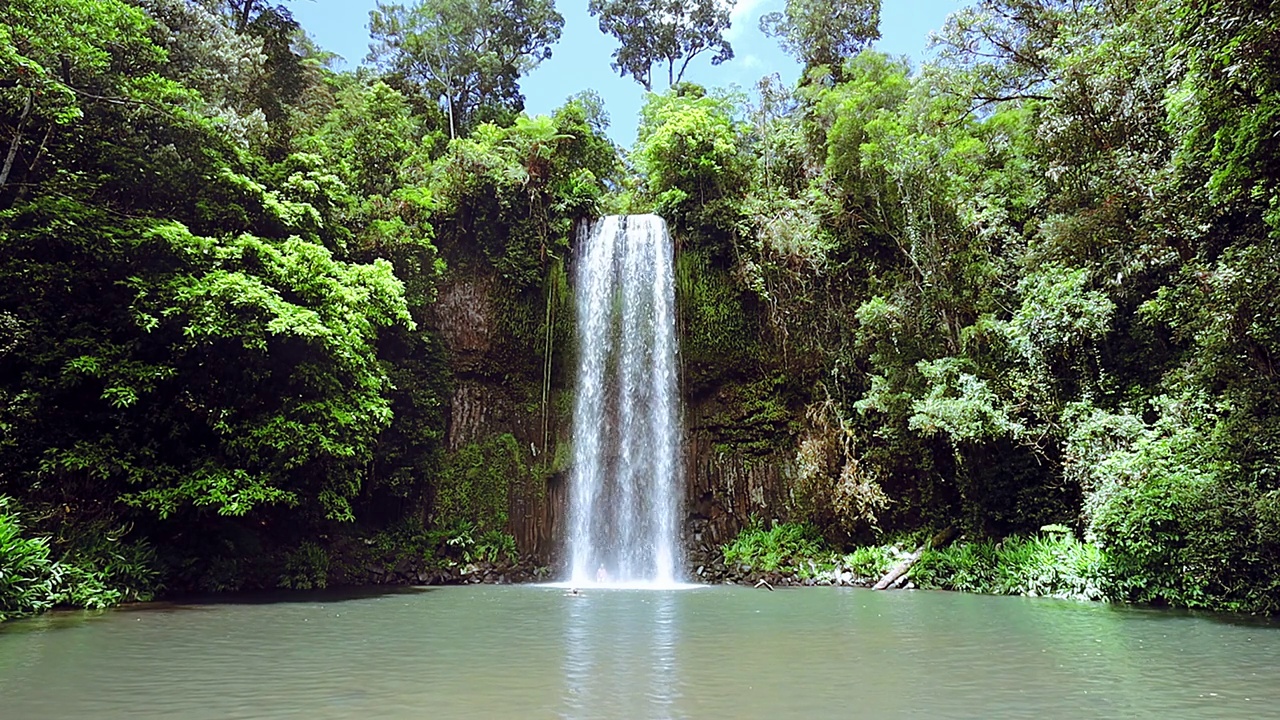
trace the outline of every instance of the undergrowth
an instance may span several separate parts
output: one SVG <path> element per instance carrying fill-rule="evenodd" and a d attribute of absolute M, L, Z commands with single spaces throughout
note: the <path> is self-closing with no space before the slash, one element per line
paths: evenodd
<path fill-rule="evenodd" d="M 941 549 L 926 551 L 910 571 L 910 578 L 918 587 L 1003 595 L 1027 595 L 1089 600 L 1105 600 L 1102 551 L 1095 545 L 1078 541 L 1070 533 L 1051 527 L 1041 534 L 1029 537 L 1008 537 L 998 543 L 990 540 L 958 543 Z"/>
<path fill-rule="evenodd" d="M 774 523 L 767 529 L 760 519 L 753 517 L 747 527 L 743 529 L 735 539 L 723 548 L 726 565 L 746 565 L 755 570 L 768 571 L 797 568 L 800 562 L 828 554 L 818 530 L 813 525 L 798 523 Z"/>
<path fill-rule="evenodd" d="M 125 602 L 151 599 L 156 587 L 155 556 L 150 546 L 139 542 L 127 542 L 121 539 L 124 529 L 94 534 L 95 542 L 63 549 L 55 547 L 50 538 L 29 536 L 25 531 L 22 512 L 10 498 L 0 496 L 0 622 L 46 611 L 58 607 L 100 609 Z"/>

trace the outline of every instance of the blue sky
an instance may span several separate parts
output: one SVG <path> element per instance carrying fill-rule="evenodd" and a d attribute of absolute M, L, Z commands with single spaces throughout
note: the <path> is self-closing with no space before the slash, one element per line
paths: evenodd
<path fill-rule="evenodd" d="M 587 0 L 559 0 L 556 7 L 566 18 L 561 37 L 550 58 L 520 81 L 529 114 L 549 113 L 564 102 L 567 97 L 587 88 L 596 90 L 603 97 L 612 122 L 609 133 L 617 143 L 628 146 L 634 141 L 639 109 L 645 92 L 635 81 L 618 77 L 609 64 L 617 41 L 599 31 L 596 20 L 587 13 Z M 733 25 L 728 34 L 736 55 L 734 60 L 712 67 L 704 55 L 697 58 L 686 72 L 686 79 L 709 86 L 737 85 L 749 90 L 762 76 L 777 72 L 789 86 L 796 81 L 800 67 L 779 49 L 775 40 L 761 35 L 757 21 L 763 13 L 782 9 L 785 0 L 738 0 L 732 15 Z M 340 54 L 351 68 L 362 63 L 368 51 L 368 14 L 375 0 L 293 0 L 287 3 L 300 23 L 324 49 Z M 960 0 L 883 0 L 881 27 L 882 37 L 876 48 L 892 54 L 906 54 L 918 62 L 924 55 L 929 33 L 941 27 L 947 15 L 966 4 Z"/>

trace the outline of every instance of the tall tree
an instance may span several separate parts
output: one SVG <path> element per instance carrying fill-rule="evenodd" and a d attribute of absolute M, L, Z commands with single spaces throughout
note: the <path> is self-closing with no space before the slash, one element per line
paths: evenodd
<path fill-rule="evenodd" d="M 730 11 L 736 2 L 719 0 L 590 0 L 589 12 L 598 18 L 601 31 L 614 37 L 621 43 L 614 53 L 612 66 L 623 78 L 629 75 L 647 90 L 653 91 L 653 68 L 665 64 L 668 87 L 680 83 L 691 59 L 705 52 L 712 52 L 711 64 L 716 65 L 733 58 L 734 52 L 724 34 L 730 26 Z"/>
<path fill-rule="evenodd" d="M 200 0 L 200 4 L 208 9 L 221 15 L 236 33 L 244 33 L 252 19 L 263 12 L 271 9 L 270 3 L 263 0 Z M 284 6 L 279 6 L 282 10 Z"/>
<path fill-rule="evenodd" d="M 807 69 L 826 65 L 839 78 L 843 61 L 879 38 L 880 0 L 848 0 L 844 2 L 830 3 L 819 0 L 787 0 L 784 12 L 770 12 L 761 17 L 760 28 L 767 35 L 778 38 L 783 49 L 805 64 Z"/>
<path fill-rule="evenodd" d="M 373 40 L 369 57 L 384 68 L 418 85 L 429 98 L 442 103 L 449 119 L 451 137 L 456 137 L 459 125 L 466 125 L 483 106 L 520 111 L 524 106 L 517 79 L 551 55 L 551 46 L 559 39 L 564 20 L 551 0 L 423 0 L 411 6 L 379 2 L 370 15 L 370 29 Z"/>

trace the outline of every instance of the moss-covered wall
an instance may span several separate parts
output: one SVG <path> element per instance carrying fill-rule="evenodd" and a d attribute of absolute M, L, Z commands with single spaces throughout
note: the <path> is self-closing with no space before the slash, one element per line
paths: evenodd
<path fill-rule="evenodd" d="M 453 389 L 449 404 L 445 467 L 433 505 L 437 523 L 457 518 L 478 524 L 503 524 L 515 536 L 519 549 L 552 563 L 558 558 L 567 508 L 573 380 L 576 356 L 570 267 L 557 259 L 547 265 L 541 286 L 515 292 L 498 276 L 473 263 L 451 272 L 441 289 L 433 321 L 450 357 Z M 684 433 L 683 452 L 687 530 L 716 543 L 729 539 L 754 516 L 783 519 L 788 516 L 800 423 L 808 398 L 802 372 L 796 374 L 770 331 L 761 299 L 713 257 L 699 250 L 676 254 L 676 286 Z"/>
<path fill-rule="evenodd" d="M 787 361 L 765 321 L 766 309 L 760 297 L 711 255 L 700 250 L 680 252 L 676 261 L 676 283 L 685 432 L 684 450 L 688 543 L 720 543 L 732 538 L 753 516 L 784 519 L 788 515 L 799 426 L 808 397 L 798 375 L 788 372 Z"/>
<path fill-rule="evenodd" d="M 573 304 L 562 261 L 553 260 L 545 267 L 543 284 L 518 291 L 476 263 L 451 271 L 441 288 L 432 321 L 447 350 L 454 381 L 448 408 L 445 461 L 432 506 L 433 521 L 438 525 L 459 521 L 512 533 L 521 552 L 548 561 L 555 559 L 564 510 L 565 459 L 569 432 L 568 371 L 572 364 Z"/>

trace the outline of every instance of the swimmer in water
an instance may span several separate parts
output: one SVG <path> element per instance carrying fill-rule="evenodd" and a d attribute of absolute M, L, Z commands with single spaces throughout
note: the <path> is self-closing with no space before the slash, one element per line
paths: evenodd
<path fill-rule="evenodd" d="M 575 587 L 574 588 L 570 588 L 566 595 L 576 597 L 581 596 L 581 592 Z"/>

